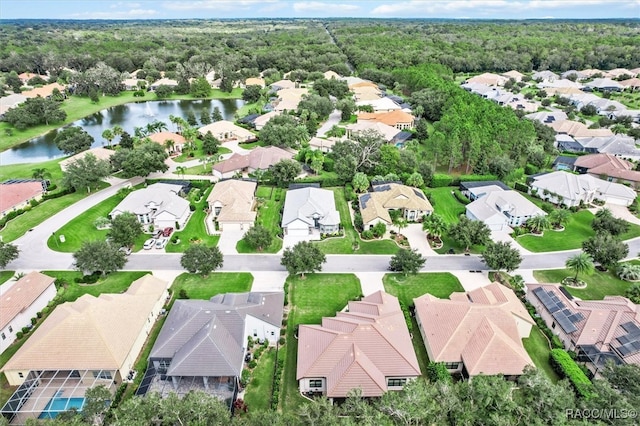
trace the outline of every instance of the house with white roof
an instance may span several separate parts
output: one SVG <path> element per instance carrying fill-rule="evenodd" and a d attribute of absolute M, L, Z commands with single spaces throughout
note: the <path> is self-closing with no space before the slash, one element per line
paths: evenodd
<path fill-rule="evenodd" d="M 176 227 L 176 229 L 183 229 L 190 215 L 189 201 L 179 195 L 182 190 L 182 185 L 162 183 L 156 183 L 145 188 L 134 191 L 129 194 L 110 212 L 109 216 L 113 218 L 120 214 L 127 212 L 135 214 L 141 224 L 146 227 L 152 225 L 156 229 L 160 229 L 168 227 Z"/>
<path fill-rule="evenodd" d="M 203 136 L 210 132 L 218 140 L 223 143 L 225 142 L 236 141 L 240 143 L 253 141 L 257 139 L 255 134 L 229 121 L 221 120 L 209 124 L 198 129 L 198 132 Z"/>
<path fill-rule="evenodd" d="M 543 216 L 547 214 L 518 192 L 513 190 L 505 190 L 499 186 L 493 185 L 470 188 L 470 192 L 475 196 L 475 200 L 466 206 L 466 216 L 471 220 L 479 220 L 486 224 L 490 230 L 507 230 L 511 227 L 524 225 L 531 218 L 537 216 Z"/>
<path fill-rule="evenodd" d="M 335 200 L 333 191 L 312 187 L 306 187 L 287 191 L 282 217 L 282 221 L 281 225 L 285 235 L 296 236 L 308 236 L 315 232 L 326 233 L 333 233 L 338 231 L 340 226 L 340 215 L 336 208 Z"/>
<path fill-rule="evenodd" d="M 369 100 L 356 101 L 356 105 L 359 106 L 369 105 L 373 108 L 374 112 L 387 112 L 395 110 L 400 110 L 403 108 L 392 100 L 386 97 L 381 98 Z"/>
<path fill-rule="evenodd" d="M 378 121 L 368 120 L 364 120 L 346 126 L 346 137 L 349 139 L 354 137 L 359 134 L 366 132 L 376 132 L 388 143 L 392 142 L 397 135 L 401 133 L 400 129 Z"/>
<path fill-rule="evenodd" d="M 585 88 L 592 90 L 603 91 L 621 91 L 625 88 L 620 83 L 609 78 L 597 78 L 592 81 L 584 84 Z"/>
<path fill-rule="evenodd" d="M 596 178 L 587 174 L 577 175 L 563 171 L 556 171 L 534 177 L 530 185 L 531 193 L 544 200 L 557 204 L 563 204 L 568 207 L 578 206 L 582 203 L 588 204 L 595 200 L 600 200 L 608 203 L 629 206 L 635 199 L 637 195 L 634 190 L 624 185 Z"/>
<path fill-rule="evenodd" d="M 538 81 L 538 80 L 543 81 L 554 81 L 559 79 L 559 78 L 558 74 L 548 70 L 544 70 L 542 71 L 538 71 L 533 73 L 531 77 L 533 78 L 531 79 Z"/>

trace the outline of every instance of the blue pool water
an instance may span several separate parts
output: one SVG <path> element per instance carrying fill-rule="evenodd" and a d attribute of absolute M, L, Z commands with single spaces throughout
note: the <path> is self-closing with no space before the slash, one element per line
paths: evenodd
<path fill-rule="evenodd" d="M 38 419 L 52 419 L 56 417 L 59 413 L 73 409 L 80 411 L 84 404 L 85 398 L 81 397 L 73 398 L 68 398 L 56 397 L 54 396 L 47 404 L 45 408 L 40 415 Z"/>

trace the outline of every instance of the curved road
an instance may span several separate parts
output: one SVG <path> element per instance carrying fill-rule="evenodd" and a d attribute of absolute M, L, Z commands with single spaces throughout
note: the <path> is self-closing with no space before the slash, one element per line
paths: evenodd
<path fill-rule="evenodd" d="M 87 197 L 49 218 L 14 242 L 21 250 L 19 258 L 9 264 L 7 270 L 73 270 L 73 259 L 71 253 L 60 253 L 49 249 L 46 243 L 48 238 L 62 226 L 86 210 L 113 195 L 125 185 L 135 185 L 141 182 L 142 178 L 133 178 L 100 191 Z M 323 272 L 365 272 L 386 271 L 391 255 L 327 255 L 327 261 L 323 268 Z M 224 256 L 224 265 L 221 271 L 280 271 L 285 270 L 280 264 L 281 256 L 272 254 L 243 254 L 231 255 Z M 427 257 L 427 262 L 421 271 L 489 270 L 478 255 L 432 255 Z M 141 252 L 130 255 L 124 270 L 181 270 L 180 254 L 161 254 Z M 543 269 L 564 268 L 565 260 L 581 250 L 564 251 L 522 255 L 523 259 L 519 269 Z M 626 241 L 629 246 L 629 258 L 635 258 L 640 249 L 640 238 Z"/>

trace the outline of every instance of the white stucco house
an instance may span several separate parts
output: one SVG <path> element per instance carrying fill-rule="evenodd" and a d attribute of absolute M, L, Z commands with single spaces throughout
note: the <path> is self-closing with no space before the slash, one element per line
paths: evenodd
<path fill-rule="evenodd" d="M 302 236 L 311 235 L 314 231 L 322 233 L 331 233 L 339 231 L 340 221 L 340 217 L 339 213 L 336 209 L 334 194 L 332 191 L 313 187 L 307 187 L 287 191 L 282 218 L 282 227 L 285 235 L 296 236 Z"/>
<path fill-rule="evenodd" d="M 546 213 L 515 190 L 505 190 L 498 186 L 494 185 L 490 185 L 486 187 L 479 187 L 471 188 L 470 191 L 476 195 L 473 202 L 466 206 L 466 215 L 469 219 L 482 221 L 493 231 L 508 230 L 509 227 L 519 226 L 525 224 L 527 220 L 533 217 L 546 215 Z"/>

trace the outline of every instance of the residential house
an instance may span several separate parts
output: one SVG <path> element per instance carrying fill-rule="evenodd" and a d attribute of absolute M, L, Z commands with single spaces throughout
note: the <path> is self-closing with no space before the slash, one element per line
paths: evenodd
<path fill-rule="evenodd" d="M 518 192 L 513 190 L 504 190 L 500 186 L 492 185 L 470 188 L 469 192 L 473 195 L 474 201 L 466 206 L 466 216 L 471 220 L 478 220 L 484 223 L 493 231 L 509 230 L 509 227 L 515 227 L 523 225 L 532 217 L 547 215 L 546 213 Z"/>
<path fill-rule="evenodd" d="M 212 219 L 217 222 L 221 231 L 230 230 L 244 230 L 252 227 L 256 217 L 255 206 L 256 202 L 255 198 L 256 182 L 236 180 L 231 179 L 216 183 L 213 189 L 207 198 L 207 202 L 210 210 Z"/>
<path fill-rule="evenodd" d="M 274 103 L 274 111 L 280 112 L 289 111 L 296 111 L 303 97 L 309 94 L 309 90 L 306 88 L 288 88 L 279 90 L 276 94 L 277 99 Z"/>
<path fill-rule="evenodd" d="M 114 150 L 101 147 L 95 147 L 97 148 L 92 148 L 71 156 L 59 162 L 59 164 L 62 171 L 66 171 L 69 165 L 84 157 L 89 154 L 93 155 L 99 160 L 109 161 L 111 157 L 115 154 Z"/>
<path fill-rule="evenodd" d="M 353 93 L 354 101 L 373 101 L 382 98 L 383 94 L 378 85 L 372 82 L 366 81 L 356 83 L 349 86 L 349 90 Z"/>
<path fill-rule="evenodd" d="M 501 181 L 470 181 L 468 182 L 460 182 L 460 190 L 462 194 L 472 201 L 476 200 L 478 198 L 487 194 L 488 193 L 487 189 L 496 188 L 502 189 L 504 191 L 508 191 L 512 189 Z"/>
<path fill-rule="evenodd" d="M 560 171 L 573 171 L 575 166 L 575 161 L 580 157 L 568 156 L 557 156 L 552 165 L 552 169 Z"/>
<path fill-rule="evenodd" d="M 341 78 L 341 76 L 337 73 L 335 71 L 329 70 L 323 73 L 325 79 L 329 80 L 331 79 L 340 80 Z"/>
<path fill-rule="evenodd" d="M 556 89 L 571 88 L 581 90 L 584 86 L 583 84 L 566 79 L 560 79 L 552 81 L 542 81 L 535 86 L 540 89 L 544 89 L 545 91 L 548 89 Z"/>
<path fill-rule="evenodd" d="M 39 77 L 46 81 L 50 80 L 48 75 L 42 75 L 34 73 L 29 72 L 19 73 L 18 77 L 22 82 L 23 85 L 27 85 L 28 81 L 35 77 Z"/>
<path fill-rule="evenodd" d="M 533 80 L 538 81 L 554 81 L 559 79 L 559 75 L 548 70 L 544 70 L 542 71 L 534 72 L 531 76 Z"/>
<path fill-rule="evenodd" d="M 585 74 L 579 71 L 575 70 L 569 70 L 562 73 L 561 76 L 562 79 L 569 79 L 569 77 L 575 76 L 575 80 L 577 81 L 586 79 L 587 77 Z"/>
<path fill-rule="evenodd" d="M 145 375 L 148 381 L 138 390 L 137 395 L 142 395 L 155 391 L 164 396 L 173 393 L 183 396 L 196 388 L 225 401 L 230 408 L 238 392 L 249 337 L 259 341 L 267 341 L 273 346 L 279 338 L 283 314 L 284 293 L 280 292 L 250 292 L 248 293 L 229 293 L 216 295 L 209 300 L 176 300 L 150 352 L 148 369 Z"/>
<path fill-rule="evenodd" d="M 287 79 L 283 79 L 278 81 L 271 84 L 270 87 L 272 91 L 277 92 L 283 89 L 292 89 L 296 88 L 296 84 L 292 81 Z"/>
<path fill-rule="evenodd" d="M 582 75 L 587 79 L 595 77 L 604 75 L 604 71 L 597 69 L 586 69 L 581 71 Z"/>
<path fill-rule="evenodd" d="M 142 88 L 140 87 L 146 87 L 147 85 L 147 81 L 142 79 L 132 78 L 127 78 L 122 81 L 122 84 L 124 88 L 124 90 L 138 90 Z"/>
<path fill-rule="evenodd" d="M 44 182 L 40 180 L 30 179 L 14 179 L 0 183 L 0 217 L 3 217 L 12 211 L 24 208 L 30 204 L 31 200 L 39 200 L 41 199 L 46 187 Z"/>
<path fill-rule="evenodd" d="M 368 105 L 372 107 L 374 112 L 388 112 L 396 110 L 400 110 L 403 108 L 388 97 L 383 97 L 383 98 L 368 100 L 356 101 L 356 105 L 361 106 Z"/>
<path fill-rule="evenodd" d="M 422 190 L 397 183 L 384 183 L 372 185 L 372 191 L 364 194 L 359 195 L 359 200 L 360 212 L 363 220 L 364 230 L 370 229 L 377 223 L 381 222 L 391 226 L 392 220 L 389 212 L 392 210 L 400 210 L 403 218 L 408 221 L 416 221 L 433 212 L 433 208 Z"/>
<path fill-rule="evenodd" d="M 635 170 L 635 164 L 610 154 L 592 154 L 582 156 L 575 158 L 574 168 L 572 169 L 582 174 L 587 173 L 592 176 L 598 178 L 605 179 L 612 182 L 627 184 L 637 189 L 640 185 L 640 172 Z"/>
<path fill-rule="evenodd" d="M 522 343 L 522 338 L 528 338 L 535 322 L 513 291 L 496 282 L 467 292 L 455 292 L 450 295 L 450 300 L 440 299 L 428 294 L 414 299 L 416 321 L 424 342 L 430 362 L 442 362 L 451 373 L 458 373 L 465 379 L 480 375 L 502 375 L 511 378 L 521 375 L 527 366 L 534 366 Z"/>
<path fill-rule="evenodd" d="M 323 317 L 320 325 L 300 325 L 298 331 L 297 379 L 299 383 L 299 390 L 304 394 L 321 394 L 332 400 L 346 398 L 353 389 L 359 388 L 363 397 L 378 397 L 389 391 L 400 390 L 408 383 L 421 375 L 420 369 L 403 313 L 397 298 L 382 291 L 378 291 L 357 301 L 350 301 L 345 311 L 336 313 L 336 317 Z"/>
<path fill-rule="evenodd" d="M 254 128 L 258 131 L 262 130 L 263 127 L 274 117 L 281 114 L 281 111 L 270 111 L 255 118 L 253 122 Z"/>
<path fill-rule="evenodd" d="M 604 153 L 636 161 L 640 159 L 640 150 L 636 146 L 634 138 L 624 135 L 610 135 L 612 136 L 596 137 L 576 137 L 575 141 L 579 146 L 573 151 L 595 153 Z"/>
<path fill-rule="evenodd" d="M 530 185 L 531 193 L 544 200 L 557 204 L 563 204 L 568 207 L 578 206 L 582 203 L 588 204 L 595 200 L 599 200 L 613 204 L 628 206 L 635 200 L 637 194 L 634 190 L 626 186 L 596 178 L 587 174 L 577 175 L 562 171 L 556 171 L 550 173 L 534 176 Z"/>
<path fill-rule="evenodd" d="M 613 134 L 610 129 L 603 128 L 595 129 L 591 129 L 583 123 L 570 120 L 565 120 L 563 121 L 550 123 L 550 125 L 557 133 L 570 135 L 575 138 L 598 137 L 603 137 L 612 136 Z"/>
<path fill-rule="evenodd" d="M 221 162 L 214 164 L 212 168 L 213 175 L 221 179 L 230 178 L 238 174 L 245 175 L 255 172 L 257 170 L 266 170 L 280 161 L 284 159 L 293 159 L 293 154 L 283 149 L 273 146 L 267 147 L 256 147 L 247 154 L 242 155 L 235 153 L 227 159 Z"/>
<path fill-rule="evenodd" d="M 52 96 L 55 89 L 59 90 L 61 93 L 65 93 L 66 87 L 56 82 L 22 92 L 21 95 L 22 95 L 28 98 L 35 98 L 37 97 L 48 98 Z"/>
<path fill-rule="evenodd" d="M 262 88 L 266 87 L 265 81 L 263 78 L 259 77 L 251 77 L 246 79 L 244 85 L 247 86 L 256 85 Z"/>
<path fill-rule="evenodd" d="M 407 130 L 415 127 L 415 116 L 400 110 L 394 110 L 394 111 L 383 113 L 360 113 L 357 118 L 358 122 L 365 121 L 370 121 L 382 123 L 400 130 Z"/>
<path fill-rule="evenodd" d="M 466 80 L 466 83 L 476 83 L 483 84 L 489 86 L 502 86 L 510 79 L 507 77 L 492 73 L 484 73 L 479 75 L 472 77 Z"/>
<path fill-rule="evenodd" d="M 340 227 L 340 215 L 337 210 L 333 191 L 312 187 L 305 187 L 287 191 L 282 216 L 281 226 L 285 235 L 296 236 L 307 236 L 317 232 L 322 233 L 334 233 L 338 231 Z"/>
<path fill-rule="evenodd" d="M 189 201 L 181 197 L 182 185 L 163 183 L 155 183 L 145 188 L 134 191 L 129 194 L 110 212 L 109 216 L 113 218 L 120 214 L 127 212 L 135 214 L 141 224 L 146 227 L 151 225 L 156 229 L 162 229 L 168 227 L 174 227 L 178 229 L 184 228 L 191 212 L 189 206 Z"/>
<path fill-rule="evenodd" d="M 560 338 L 566 349 L 576 352 L 578 361 L 583 362 L 597 378 L 610 362 L 614 365 L 631 364 L 640 365 L 640 306 L 621 296 L 605 296 L 603 300 L 576 300 L 562 288 L 555 285 L 528 284 L 526 298 L 535 307 L 537 312 L 553 332 Z"/>
<path fill-rule="evenodd" d="M 168 283 L 148 274 L 133 282 L 125 293 L 104 293 L 97 297 L 86 294 L 74 301 L 58 305 L 13 356 L 2 368 L 9 385 L 19 387 L 2 409 L 2 414 L 17 424 L 24 424 L 28 418 L 48 418 L 70 409 L 82 410 L 86 390 L 103 384 L 113 394 L 128 376 L 160 312 L 168 297 Z"/>
<path fill-rule="evenodd" d="M 633 91 L 640 89 L 640 78 L 635 77 L 625 80 L 619 82 L 625 89 L 629 89 Z"/>
<path fill-rule="evenodd" d="M 18 106 L 26 101 L 27 97 L 21 94 L 10 94 L 12 95 L 5 96 L 0 98 L 0 118 L 10 109 Z"/>
<path fill-rule="evenodd" d="M 182 152 L 187 141 L 182 135 L 175 133 L 166 131 L 162 131 L 151 134 L 148 137 L 150 140 L 163 146 L 169 154 L 178 153 Z"/>
<path fill-rule="evenodd" d="M 544 124 L 549 125 L 558 122 L 564 121 L 568 119 L 567 114 L 561 111 L 557 111 L 555 112 L 538 112 L 525 115 L 524 117 L 531 120 L 536 120 Z"/>
<path fill-rule="evenodd" d="M 255 134 L 229 121 L 221 120 L 199 128 L 198 131 L 203 137 L 210 131 L 214 137 L 223 143 L 232 141 L 236 141 L 240 143 L 255 141 L 257 138 Z"/>
<path fill-rule="evenodd" d="M 634 77 L 637 75 L 634 72 L 625 68 L 615 68 L 604 73 L 604 77 L 610 78 L 613 79 L 617 79 L 623 76 L 627 76 Z"/>
<path fill-rule="evenodd" d="M 636 123 L 640 123 L 640 110 L 622 109 L 624 110 L 619 110 L 607 111 L 607 117 L 612 120 L 615 120 L 619 118 L 625 117 L 629 117 L 632 121 Z"/>
<path fill-rule="evenodd" d="M 362 121 L 357 123 L 346 125 L 346 138 L 350 139 L 361 133 L 370 132 L 375 132 L 388 143 L 391 143 L 398 134 L 401 133 L 401 130 L 378 121 L 370 120 Z"/>
<path fill-rule="evenodd" d="M 168 86 L 174 88 L 178 85 L 178 81 L 177 81 L 173 79 L 165 78 L 164 77 L 152 83 L 151 83 L 149 87 L 151 91 L 155 91 L 158 87 L 163 86 Z"/>
<path fill-rule="evenodd" d="M 620 83 L 609 78 L 597 78 L 592 81 L 584 84 L 585 89 L 591 90 L 595 90 L 603 92 L 608 91 L 606 92 L 617 91 L 621 91 L 625 88 Z"/>
<path fill-rule="evenodd" d="M 310 139 L 309 144 L 309 148 L 319 150 L 325 153 L 330 152 L 333 146 L 338 140 L 337 138 L 326 138 L 328 139 L 316 137 L 315 136 Z"/>
<path fill-rule="evenodd" d="M 56 295 L 55 279 L 34 270 L 13 283 L 4 283 L 0 288 L 0 353 L 4 352 L 14 341 L 18 332 L 23 328 L 32 326 L 31 319 L 36 317 Z"/>
<path fill-rule="evenodd" d="M 507 79 L 511 79 L 513 78 L 516 82 L 520 82 L 525 75 L 521 73 L 516 70 L 512 70 L 501 74 L 502 77 L 506 77 Z"/>

